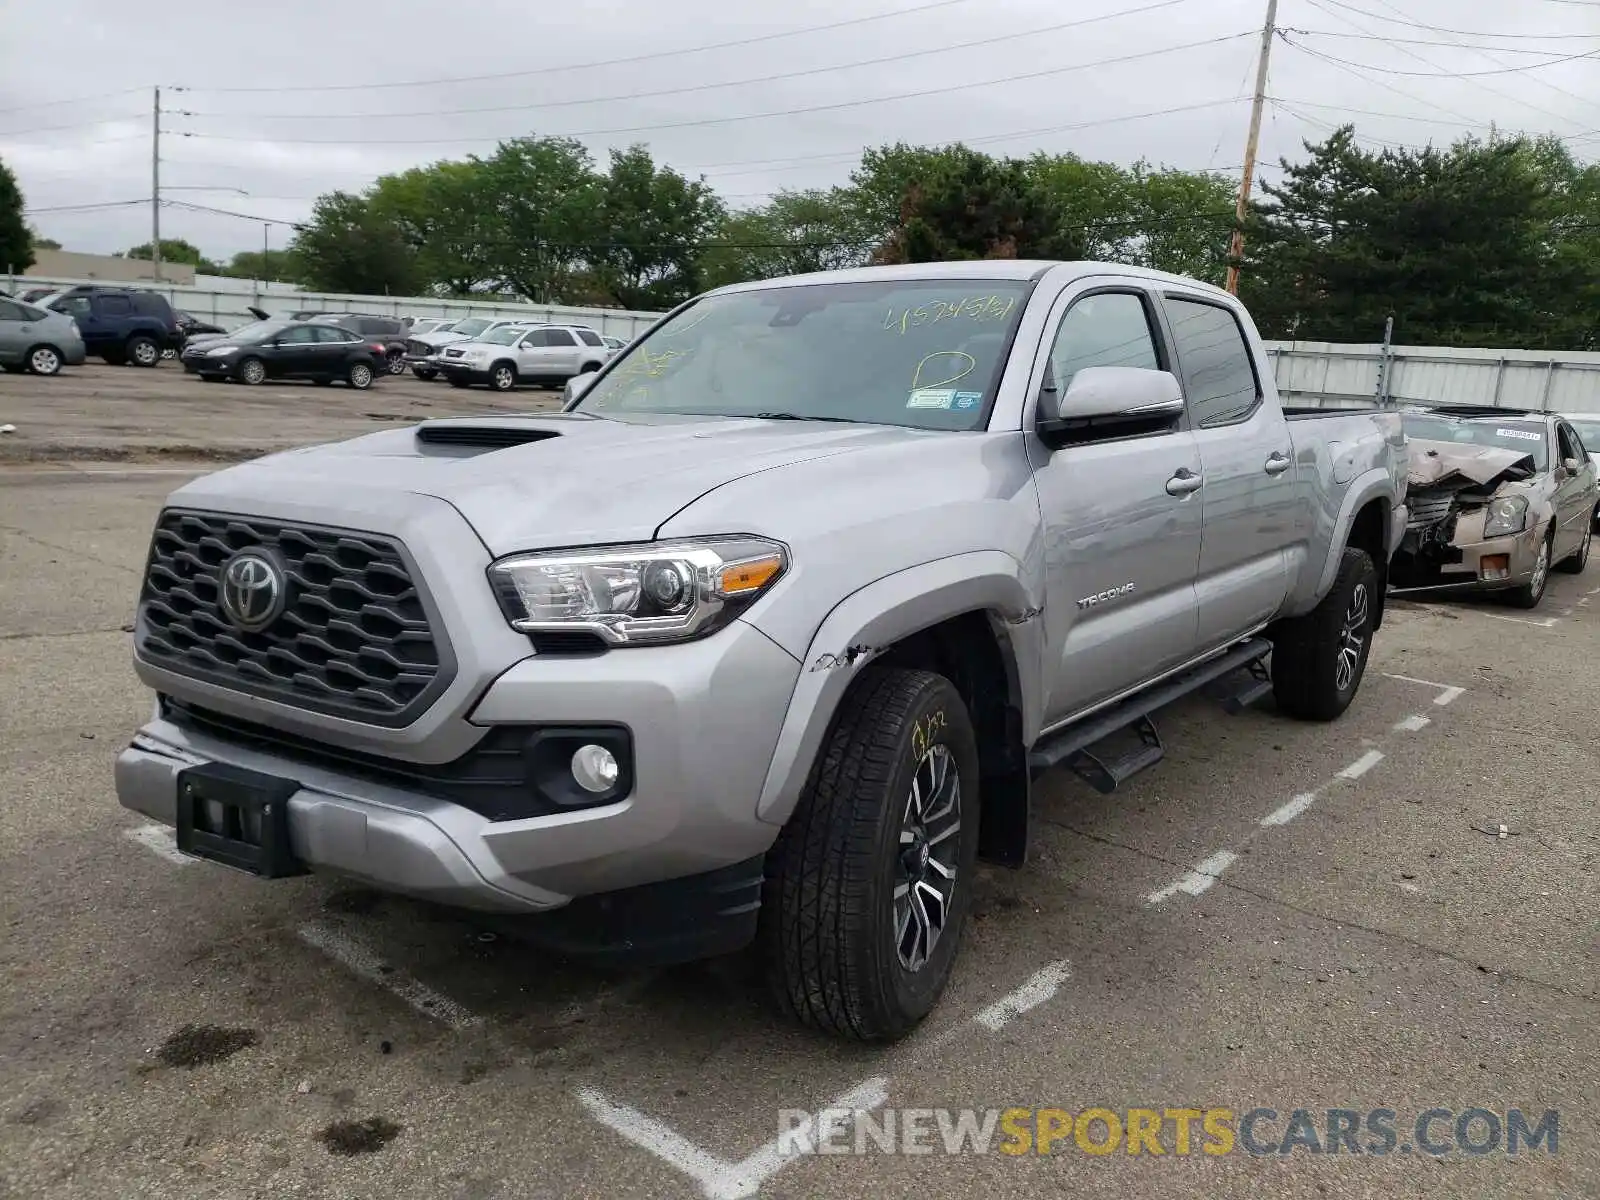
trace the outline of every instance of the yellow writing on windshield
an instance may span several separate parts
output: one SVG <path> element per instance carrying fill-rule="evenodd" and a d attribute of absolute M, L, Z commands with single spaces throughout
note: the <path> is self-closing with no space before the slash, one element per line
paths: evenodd
<path fill-rule="evenodd" d="M 1016 297 L 1003 297 L 996 293 L 953 300 L 936 300 L 924 304 L 898 309 L 891 307 L 885 314 L 882 330 L 904 333 L 910 329 L 958 318 L 983 322 L 1003 320 L 1015 309 Z"/>
<path fill-rule="evenodd" d="M 673 363 L 689 354 L 689 350 L 675 349 L 653 352 L 647 346 L 642 346 L 613 372 L 613 377 L 621 379 L 649 378 L 654 379 L 662 377 Z"/>
<path fill-rule="evenodd" d="M 918 363 L 913 375 L 912 390 L 943 387 L 963 379 L 974 370 L 977 364 L 973 356 L 962 351 L 939 351 L 926 356 Z M 954 371 L 955 373 L 935 381 L 922 379 L 925 369 L 931 374 L 941 371 Z"/>

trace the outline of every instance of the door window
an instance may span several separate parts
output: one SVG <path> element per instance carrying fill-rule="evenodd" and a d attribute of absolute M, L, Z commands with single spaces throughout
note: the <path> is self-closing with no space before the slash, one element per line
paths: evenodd
<path fill-rule="evenodd" d="M 546 340 L 544 344 L 555 347 L 569 347 L 577 344 L 571 332 L 564 329 L 555 328 L 545 330 Z"/>
<path fill-rule="evenodd" d="M 1587 456 L 1579 439 L 1571 427 L 1563 423 L 1557 426 L 1562 461 L 1568 458 L 1576 458 L 1581 464 L 1587 460 Z"/>
<path fill-rule="evenodd" d="M 128 297 L 115 295 L 106 295 L 98 298 L 99 302 L 97 306 L 104 317 L 118 317 L 130 315 L 133 310 Z"/>
<path fill-rule="evenodd" d="M 1249 417 L 1260 403 L 1260 388 L 1242 329 L 1231 311 L 1219 305 L 1171 297 L 1166 302 L 1185 393 L 1192 421 L 1200 428 L 1236 423 Z"/>
<path fill-rule="evenodd" d="M 1060 394 L 1065 392 L 1077 372 L 1085 367 L 1120 366 L 1159 369 L 1159 359 L 1146 305 L 1138 294 L 1126 292 L 1106 292 L 1089 295 L 1077 301 L 1063 318 L 1051 350 L 1050 367 L 1052 378 Z"/>
<path fill-rule="evenodd" d="M 352 343 L 359 340 L 343 329 L 331 327 L 316 327 L 314 331 L 318 341 L 324 343 Z"/>
<path fill-rule="evenodd" d="M 602 346 L 604 343 L 598 334 L 586 329 L 581 329 L 576 331 L 581 341 L 585 344 L 591 346 Z"/>
<path fill-rule="evenodd" d="M 318 328 L 310 326 L 297 326 L 284 331 L 280 339 L 283 343 L 293 345 L 301 345 L 314 343 L 317 339 Z"/>
<path fill-rule="evenodd" d="M 80 320 L 87 320 L 92 315 L 92 307 L 88 298 L 83 296 L 76 296 L 63 299 L 52 306 L 57 311 L 71 316 Z"/>
<path fill-rule="evenodd" d="M 21 322 L 29 319 L 21 306 L 7 299 L 0 298 L 0 321 L 13 322 Z"/>

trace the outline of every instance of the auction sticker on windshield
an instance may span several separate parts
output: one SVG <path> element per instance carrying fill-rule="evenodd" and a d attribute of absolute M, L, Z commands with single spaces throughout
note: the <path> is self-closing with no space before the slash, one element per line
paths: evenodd
<path fill-rule="evenodd" d="M 938 409 L 950 409 L 958 394 L 952 389 L 937 389 L 923 388 L 912 391 L 908 396 L 907 408 Z"/>
<path fill-rule="evenodd" d="M 1543 435 L 1536 432 L 1498 428 L 1495 431 L 1495 436 L 1516 439 L 1534 441 L 1541 441 Z"/>

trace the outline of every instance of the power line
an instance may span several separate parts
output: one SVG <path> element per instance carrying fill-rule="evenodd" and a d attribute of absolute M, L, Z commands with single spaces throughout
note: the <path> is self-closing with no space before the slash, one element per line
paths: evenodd
<path fill-rule="evenodd" d="M 712 117 L 663 124 L 568 131 L 553 136 L 578 137 L 647 132 L 733 123 L 847 109 L 1058 76 L 1087 69 L 1136 61 L 1232 41 L 1253 35 L 1254 30 L 1158 49 L 1014 75 L 860 99 L 765 112 Z M 427 145 L 506 141 L 508 135 L 432 139 L 412 137 L 391 139 L 291 138 L 215 134 L 197 131 L 164 131 L 180 136 L 213 140 L 292 145 L 324 144 L 337 145 L 369 145 L 390 144 Z"/>
<path fill-rule="evenodd" d="M 1321 54 L 1325 59 L 1347 66 L 1378 71 L 1390 75 L 1429 78 L 1474 78 L 1484 76 L 1509 74 L 1535 70 L 1568 62 L 1600 56 L 1600 48 L 1554 58 L 1542 63 L 1477 72 L 1445 71 L 1426 72 L 1412 71 L 1402 71 L 1376 64 L 1351 62 L 1331 55 Z M 1286 42 L 1301 49 L 1309 49 L 1292 41 L 1286 33 L 1279 32 Z"/>
<path fill-rule="evenodd" d="M 69 212 L 82 212 L 149 204 L 149 198 L 132 200 L 100 202 L 24 209 L 24 215 L 36 215 Z"/>
<path fill-rule="evenodd" d="M 1397 37 L 1381 34 L 1357 33 L 1285 27 L 1283 31 L 1301 36 L 1311 36 L 1382 42 L 1397 48 L 1407 45 L 1433 46 L 1474 51 L 1494 51 L 1505 54 L 1548 56 L 1554 51 L 1541 49 L 1526 49 L 1496 46 L 1479 46 L 1461 42 Z M 1551 64 L 1528 64 L 1530 69 Z M 1588 35 L 1595 38 L 1600 35 Z"/>
<path fill-rule="evenodd" d="M 6 138 L 39 133 L 55 132 L 74 129 L 94 127 L 122 122 L 136 121 L 141 119 L 144 114 L 128 114 L 124 113 L 97 119 L 42 127 L 0 131 L 0 138 Z"/>
<path fill-rule="evenodd" d="M 839 71 L 886 64 L 1032 38 L 1128 16 L 1142 14 L 1188 2 L 1184 0 L 1159 0 L 1151 4 L 1019 32 L 1010 32 L 971 41 L 824 66 L 741 79 L 596 97 L 550 100 L 526 104 L 403 112 L 335 114 L 325 113 L 216 113 L 185 110 L 184 116 L 213 119 L 334 120 L 415 119 L 419 118 L 523 111 L 619 102 L 679 95 L 808 77 Z"/>
<path fill-rule="evenodd" d="M 148 92 L 148 87 L 122 89 L 118 91 L 98 94 L 92 96 L 56 99 L 0 108 L 0 114 L 32 110 L 35 109 L 85 103 L 114 98 L 130 94 Z"/>
<path fill-rule="evenodd" d="M 179 91 L 234 94 L 271 92 L 275 94 L 412 88 L 483 82 L 601 68 L 752 45 L 809 34 L 859 26 L 874 22 L 956 6 L 973 0 L 935 0 L 932 2 L 872 15 L 728 41 L 604 60 L 482 75 L 366 84 L 311 85 L 295 87 L 257 87 L 179 88 Z"/>
<path fill-rule="evenodd" d="M 1442 33 L 1473 37 L 1482 37 L 1504 40 L 1568 40 L 1576 38 L 1600 38 L 1600 33 L 1565 32 L 1545 34 L 1511 33 L 1494 33 L 1482 31 L 1470 31 L 1446 28 L 1434 24 L 1407 19 L 1404 15 L 1392 16 L 1373 12 L 1339 0 L 1324 0 L 1324 2 L 1349 11 L 1381 21 Z"/>
<path fill-rule="evenodd" d="M 1310 47 L 1300 45 L 1284 37 L 1285 43 L 1296 49 L 1330 65 L 1367 83 L 1376 85 L 1414 102 L 1436 109 L 1473 124 L 1474 119 L 1459 111 L 1404 90 L 1370 74 L 1368 69 L 1343 63 Z"/>

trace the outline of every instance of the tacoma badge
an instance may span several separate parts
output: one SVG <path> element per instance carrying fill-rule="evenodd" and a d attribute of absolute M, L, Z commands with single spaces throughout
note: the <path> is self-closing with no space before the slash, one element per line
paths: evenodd
<path fill-rule="evenodd" d="M 1082 598 L 1077 601 L 1077 606 L 1080 610 L 1090 608 L 1106 601 L 1130 595 L 1135 591 L 1135 582 L 1129 582 L 1124 585 Z"/>

